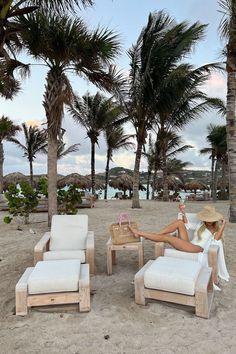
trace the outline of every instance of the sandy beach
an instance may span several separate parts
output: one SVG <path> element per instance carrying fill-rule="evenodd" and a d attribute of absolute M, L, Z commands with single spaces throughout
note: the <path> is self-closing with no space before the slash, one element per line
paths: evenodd
<path fill-rule="evenodd" d="M 0 289 L 1 307 L 0 330 L 0 354 L 39 354 L 82 354 L 86 353 L 109 354 L 160 353 L 164 354 L 175 353 L 235 353 L 236 343 L 235 331 L 236 321 L 236 292 L 235 288 L 236 272 L 236 244 L 235 240 L 236 230 L 236 224 L 226 223 L 225 251 L 227 267 L 231 277 L 228 283 L 221 281 L 222 291 L 215 294 L 210 316 L 208 320 L 196 317 L 192 308 L 163 302 L 150 302 L 146 307 L 135 304 L 133 278 L 138 269 L 138 260 L 136 252 L 121 251 L 117 255 L 117 264 L 113 269 L 113 275 L 107 277 L 106 268 L 106 243 L 109 237 L 109 225 L 116 220 L 120 212 L 128 212 L 132 220 L 136 221 L 143 230 L 157 230 L 176 217 L 178 204 L 174 202 L 141 201 L 142 209 L 131 209 L 131 201 L 112 200 L 107 202 L 99 200 L 93 209 L 80 209 L 78 214 L 87 214 L 89 218 L 89 229 L 95 231 L 96 269 L 96 275 L 91 278 L 91 313 L 79 313 L 71 307 L 68 311 L 46 312 L 38 309 L 29 311 L 29 315 L 25 317 L 15 316 L 15 297 L 14 293 L 15 285 L 26 267 L 33 266 L 33 248 L 44 232 L 48 231 L 47 222 L 47 213 L 32 214 L 30 218 L 31 224 L 21 226 L 22 231 L 17 230 L 16 222 L 9 225 L 3 224 L 2 218 L 8 212 L 0 212 L 0 268 L 1 276 Z M 144 245 L 144 252 L 145 262 L 153 258 L 154 252 L 153 242 L 145 240 Z M 187 202 L 187 212 L 196 212 L 208 202 Z M 229 205 L 228 202 L 217 202 L 216 207 L 227 219 Z"/>

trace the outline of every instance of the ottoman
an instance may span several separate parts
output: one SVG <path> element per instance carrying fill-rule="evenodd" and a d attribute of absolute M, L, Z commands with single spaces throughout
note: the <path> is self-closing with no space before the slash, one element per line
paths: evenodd
<path fill-rule="evenodd" d="M 40 261 L 33 267 L 27 268 L 22 276 L 16 285 L 15 291 L 16 307 L 16 315 L 27 315 L 28 307 L 66 304 L 79 304 L 79 311 L 81 312 L 90 311 L 90 289 L 89 266 L 88 264 L 81 264 L 79 260 Z"/>
<path fill-rule="evenodd" d="M 195 314 L 200 317 L 209 318 L 209 315 L 213 297 L 213 292 L 212 269 L 208 267 L 203 267 L 200 263 L 191 260 L 169 257 L 159 257 L 153 261 L 149 261 L 135 276 L 135 301 L 137 304 L 146 305 L 148 299 L 153 299 L 176 303 L 191 306 L 195 308 Z"/>

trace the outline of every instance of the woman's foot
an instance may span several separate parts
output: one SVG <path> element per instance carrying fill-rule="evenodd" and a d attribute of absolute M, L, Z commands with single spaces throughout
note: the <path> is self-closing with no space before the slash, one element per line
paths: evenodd
<path fill-rule="evenodd" d="M 140 237 L 137 229 L 135 229 L 130 226 L 128 226 L 128 227 L 133 234 L 135 238 L 139 238 Z"/>

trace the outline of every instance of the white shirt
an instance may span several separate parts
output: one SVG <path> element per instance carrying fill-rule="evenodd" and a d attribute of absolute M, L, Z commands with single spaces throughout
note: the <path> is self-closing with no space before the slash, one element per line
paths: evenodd
<path fill-rule="evenodd" d="M 210 246 L 211 242 L 213 238 L 213 237 L 212 233 L 206 228 L 201 234 L 199 239 L 198 235 L 198 231 L 199 229 L 202 225 L 202 223 L 200 223 L 194 232 L 194 236 L 192 240 L 191 239 L 191 243 L 200 247 L 203 248 L 205 254 L 206 253 L 207 253 Z"/>

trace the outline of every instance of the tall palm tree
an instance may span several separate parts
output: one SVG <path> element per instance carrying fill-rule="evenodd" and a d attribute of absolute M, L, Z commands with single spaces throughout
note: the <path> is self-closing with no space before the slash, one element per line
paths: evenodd
<path fill-rule="evenodd" d="M 3 142 L 4 140 L 8 140 L 9 138 L 14 136 L 21 130 L 20 126 L 14 124 L 8 117 L 4 116 L 3 115 L 0 119 L 0 193 L 4 192 L 3 191 L 3 171 L 4 155 Z"/>
<path fill-rule="evenodd" d="M 118 150 L 123 148 L 126 149 L 130 149 L 135 147 L 134 143 L 133 143 L 129 140 L 134 136 L 129 134 L 125 134 L 122 126 L 113 124 L 116 122 L 111 123 L 111 121 L 105 128 L 104 133 L 107 146 L 106 162 L 105 175 L 105 180 L 104 197 L 105 201 L 107 198 L 107 191 L 109 180 L 109 165 L 111 160 L 112 162 L 113 153 Z"/>
<path fill-rule="evenodd" d="M 140 208 L 138 189 L 139 181 L 139 171 L 142 147 L 145 143 L 147 133 L 152 127 L 155 122 L 159 122 L 161 129 L 166 129 L 174 126 L 178 129 L 183 126 L 183 122 L 188 122 L 195 117 L 200 112 L 204 111 L 209 105 L 213 105 L 213 100 L 211 103 L 204 94 L 197 89 L 197 85 L 205 82 L 209 75 L 211 68 L 217 67 L 217 65 L 207 65 L 195 71 L 190 65 L 186 64 L 179 65 L 180 60 L 191 52 L 195 44 L 203 37 L 206 26 L 198 23 L 191 25 L 185 22 L 177 24 L 164 12 L 157 12 L 149 15 L 148 23 L 141 33 L 136 43 L 129 53 L 131 61 L 129 100 L 125 106 L 136 131 L 137 141 L 137 150 L 135 159 L 134 174 L 134 183 L 132 208 Z M 165 150 L 163 146 L 163 169 L 164 177 L 166 174 Z M 168 194 L 168 186 L 165 184 L 165 193 Z M 196 100 L 199 104 L 197 108 Z"/>
<path fill-rule="evenodd" d="M 60 137 L 61 124 L 65 104 L 70 104 L 74 96 L 71 87 L 67 72 L 73 72 L 86 77 L 95 84 L 106 89 L 110 89 L 118 72 L 110 64 L 119 52 L 119 45 L 118 38 L 113 32 L 106 29 L 100 29 L 90 32 L 82 20 L 77 18 L 73 20 L 67 17 L 51 16 L 37 12 L 37 13 L 21 19 L 21 23 L 25 25 L 29 30 L 21 33 L 23 44 L 27 49 L 29 54 L 42 61 L 47 65 L 49 70 L 47 74 L 44 98 L 43 104 L 46 112 L 48 131 L 48 189 L 49 211 L 48 217 L 50 225 L 52 215 L 57 214 L 57 188 L 56 184 L 57 168 L 57 142 Z"/>
<path fill-rule="evenodd" d="M 88 93 L 81 98 L 76 97 L 69 111 L 76 122 L 85 128 L 86 131 L 91 143 L 91 184 L 92 193 L 95 194 L 95 147 L 98 142 L 98 138 L 100 134 L 110 122 L 114 121 L 114 117 L 120 114 L 120 109 L 113 102 L 113 98 L 107 98 L 98 92 L 93 96 Z"/>
<path fill-rule="evenodd" d="M 212 193 L 213 201 L 216 201 L 217 197 L 217 181 L 219 168 L 221 165 L 222 171 L 222 181 L 223 183 L 221 187 L 222 191 L 225 192 L 226 184 L 226 167 L 228 158 L 227 149 L 226 130 L 226 126 L 222 126 L 218 125 L 210 124 L 207 129 L 208 129 L 207 141 L 209 142 L 211 146 L 208 150 L 211 152 L 213 174 L 212 175 Z M 207 149 L 204 149 L 199 152 L 205 153 Z"/>
<path fill-rule="evenodd" d="M 14 77 L 14 71 L 17 69 L 24 74 L 28 71 L 28 66 L 17 60 L 15 56 L 16 52 L 16 47 L 21 50 L 21 40 L 19 35 L 22 30 L 26 30 L 27 27 L 16 22 L 17 16 L 22 16 L 40 9 L 47 11 L 49 13 L 58 13 L 68 11 L 66 10 L 73 11 L 77 7 L 83 6 L 85 7 L 93 4 L 93 0 L 20 0 L 16 1 L 8 0 L 0 1 L 0 95 L 6 98 L 12 98 L 19 90 L 20 82 Z"/>
<path fill-rule="evenodd" d="M 44 152 L 47 145 L 47 134 L 45 130 L 42 130 L 35 126 L 27 126 L 26 123 L 22 123 L 22 129 L 24 134 L 25 144 L 22 143 L 17 139 L 13 137 L 9 137 L 8 140 L 9 141 L 15 144 L 21 149 L 23 150 L 24 154 L 23 156 L 27 158 L 29 162 L 30 170 L 30 182 L 33 187 L 33 162 L 35 158 L 37 153 Z"/>
<path fill-rule="evenodd" d="M 227 82 L 227 100 L 226 104 L 227 108 L 226 118 L 227 136 L 229 176 L 229 195 L 230 205 L 229 222 L 236 222 L 236 175 L 235 171 L 236 161 L 236 131 L 235 126 L 236 88 L 236 49 L 235 51 L 236 43 L 236 0 L 220 0 L 219 3 L 223 16 L 222 20 L 219 27 L 220 32 L 222 37 L 226 39 L 226 48 L 225 50 L 227 58 L 226 60 Z"/>
<path fill-rule="evenodd" d="M 144 150 L 142 153 L 142 154 L 147 160 L 147 167 L 148 171 L 147 178 L 146 197 L 147 200 L 149 200 L 150 190 L 150 185 L 152 173 L 153 169 L 154 171 L 155 161 L 155 145 L 152 138 L 151 134 L 149 134 L 148 145 L 148 151 L 145 151 L 145 147 L 144 145 Z M 152 188 L 152 199 L 154 199 L 154 191 Z M 156 178 L 155 174 L 153 178 L 156 179 Z"/>

